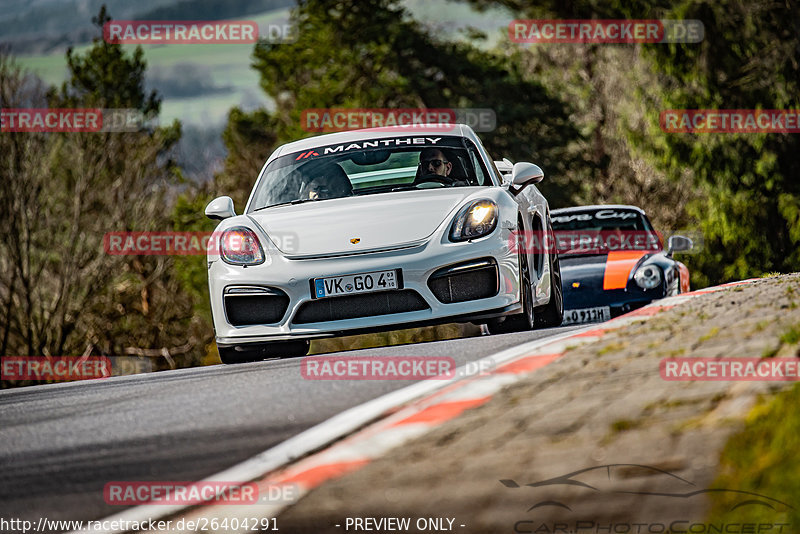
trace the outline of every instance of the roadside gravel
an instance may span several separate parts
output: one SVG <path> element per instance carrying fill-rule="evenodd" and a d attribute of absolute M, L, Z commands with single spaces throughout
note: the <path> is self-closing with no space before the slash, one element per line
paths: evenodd
<path fill-rule="evenodd" d="M 476 533 L 505 532 L 643 533 L 687 530 L 693 524 L 702 525 L 708 510 L 707 490 L 716 476 L 720 451 L 731 433 L 737 430 L 760 395 L 770 394 L 791 384 L 778 382 L 664 381 L 659 372 L 659 360 L 669 357 L 800 357 L 797 344 L 779 340 L 791 327 L 800 328 L 800 273 L 765 279 L 697 297 L 648 319 L 607 333 L 599 341 L 567 350 L 564 357 L 499 392 L 487 403 L 394 450 L 357 471 L 322 485 L 279 516 L 280 529 L 289 532 L 344 532 L 347 518 L 411 517 L 412 533 L 417 518 L 454 518 L 452 531 Z M 589 469 L 566 482 L 524 486 L 585 469 Z"/>

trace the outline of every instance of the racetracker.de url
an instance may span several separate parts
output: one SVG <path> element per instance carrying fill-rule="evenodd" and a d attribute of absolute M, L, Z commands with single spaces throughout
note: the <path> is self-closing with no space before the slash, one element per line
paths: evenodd
<path fill-rule="evenodd" d="M 212 531 L 221 533 L 246 531 L 251 532 L 279 531 L 275 518 L 257 517 L 210 519 L 202 517 L 194 520 L 189 520 L 184 518 L 176 520 L 156 520 L 152 519 L 139 521 L 116 519 L 92 520 L 88 521 L 76 520 L 52 520 L 45 518 L 40 518 L 36 521 L 25 520 L 16 518 L 0 518 L 0 532 L 26 534 L 36 532 L 40 533 L 78 531 L 96 532 L 119 531 L 127 532 L 154 531 L 172 532 L 176 531 L 183 532 L 187 531 L 204 532 Z"/>

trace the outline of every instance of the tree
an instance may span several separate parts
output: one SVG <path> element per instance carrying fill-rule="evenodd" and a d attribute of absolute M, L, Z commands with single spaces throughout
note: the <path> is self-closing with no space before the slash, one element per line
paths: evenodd
<path fill-rule="evenodd" d="M 232 113 L 226 136 L 237 136 L 236 146 L 251 145 L 263 154 L 265 132 L 272 131 L 277 144 L 312 135 L 301 124 L 301 115 L 304 109 L 332 107 L 441 108 L 493 108 L 497 117 L 497 130 L 481 135 L 487 147 L 497 157 L 537 161 L 551 176 L 562 176 L 570 168 L 571 160 L 563 147 L 579 134 L 568 121 L 569 110 L 540 83 L 519 70 L 515 63 L 465 42 L 447 42 L 438 38 L 413 19 L 397 0 L 358 1 L 310 0 L 301 2 L 290 18 L 298 39 L 291 43 L 258 43 L 254 52 L 254 68 L 260 73 L 262 90 L 277 104 L 272 113 L 259 112 L 252 114 Z M 230 176 L 237 169 L 247 169 L 250 179 L 238 178 L 251 185 L 258 169 L 239 154 L 231 152 L 223 176 Z"/>
<path fill-rule="evenodd" d="M 597 183 L 608 184 L 583 196 L 583 200 L 608 198 L 602 191 L 637 190 L 636 172 L 624 172 L 624 166 L 643 167 L 659 187 L 642 189 L 640 205 L 661 214 L 655 219 L 668 220 L 670 210 L 679 215 L 677 225 L 694 224 L 703 236 L 702 250 L 687 261 L 692 269 L 694 285 L 704 285 L 749 277 L 772 271 L 795 271 L 800 263 L 800 206 L 797 153 L 799 140 L 795 134 L 678 134 L 662 132 L 657 121 L 663 109 L 798 109 L 800 4 L 795 0 L 785 2 L 734 0 L 685 0 L 676 4 L 664 2 L 597 2 L 592 0 L 528 2 L 517 0 L 471 0 L 478 7 L 501 4 L 515 11 L 520 17 L 572 19 L 584 18 L 617 19 L 699 19 L 705 26 L 705 39 L 700 43 L 651 44 L 632 47 L 617 45 L 591 47 L 587 66 L 584 86 L 586 103 L 602 99 L 609 80 L 626 78 L 631 82 L 618 93 L 618 100 L 601 106 L 597 122 L 578 122 L 588 126 L 588 136 L 595 139 L 609 158 L 594 158 Z M 534 51 L 539 61 L 560 50 L 556 44 Z M 543 74 L 546 79 L 559 78 L 557 69 Z M 580 52 L 581 46 L 560 44 Z M 569 67 L 570 61 L 551 64 Z M 631 114 L 630 106 L 642 109 Z M 613 116 L 628 107 L 624 115 Z M 609 121 L 618 127 L 608 129 Z M 624 139 L 622 146 L 614 139 Z"/>
<path fill-rule="evenodd" d="M 691 262 L 702 274 L 701 283 L 729 281 L 773 271 L 794 272 L 800 267 L 800 164 L 797 157 L 800 141 L 796 134 L 763 133 L 755 134 L 660 134 L 647 140 L 659 165 L 672 174 L 691 169 L 702 194 L 689 205 L 689 212 L 700 221 L 706 249 Z M 722 1 L 686 0 L 674 9 L 677 16 L 703 20 L 705 27 L 705 40 L 697 45 L 674 45 L 666 47 L 650 47 L 649 51 L 664 80 L 666 109 L 800 109 L 800 4 L 795 0 L 783 2 L 735 0 Z"/>
<path fill-rule="evenodd" d="M 10 222 L 0 235 L 0 296 L 6 313 L 0 316 L 3 354 L 52 355 L 104 354 L 110 355 L 163 353 L 191 360 L 201 354 L 209 329 L 193 315 L 193 304 L 172 271 L 172 259 L 158 256 L 115 256 L 104 253 L 102 236 L 113 231 L 163 231 L 169 228 L 170 189 L 181 177 L 169 155 L 180 135 L 180 125 L 176 123 L 166 128 L 145 129 L 135 132 L 96 132 L 35 134 L 3 132 L 0 136 L 3 170 L 2 206 Z M 50 88 L 46 97 L 38 95 L 38 107 L 125 108 L 156 115 L 160 104 L 157 94 L 145 95 L 142 80 L 146 67 L 140 48 L 129 57 L 120 46 L 97 40 L 84 55 L 67 54 L 70 76 L 60 89 Z M 0 62 L 3 104 L 29 100 L 22 82 L 27 76 L 6 59 Z M 109 19 L 103 8 L 93 22 L 99 27 Z"/>

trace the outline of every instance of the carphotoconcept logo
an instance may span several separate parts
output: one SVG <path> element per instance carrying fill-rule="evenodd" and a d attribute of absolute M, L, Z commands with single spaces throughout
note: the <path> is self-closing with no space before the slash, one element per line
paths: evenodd
<path fill-rule="evenodd" d="M 529 534 L 543 532 L 568 532 L 576 534 L 645 533 L 785 533 L 792 532 L 784 521 L 788 511 L 795 509 L 790 504 L 763 494 L 732 488 L 703 488 L 684 478 L 659 467 L 634 464 L 610 464 L 585 468 L 548 479 L 521 484 L 509 478 L 498 481 L 507 489 L 525 493 L 527 517 L 522 517 L 513 524 L 513 532 Z M 740 508 L 758 510 L 760 521 L 750 523 L 717 521 L 710 522 L 701 517 L 694 519 L 685 511 L 691 507 L 704 508 L 703 499 L 716 494 L 726 494 L 736 499 L 730 511 Z M 615 497 L 622 499 L 627 513 L 617 513 L 602 520 L 591 517 L 600 509 L 606 510 Z M 681 511 L 674 518 L 669 511 L 648 517 L 641 509 Z M 637 509 L 630 510 L 632 497 L 638 499 Z M 769 518 L 768 513 L 773 513 L 775 517 Z"/>
<path fill-rule="evenodd" d="M 301 126 L 306 132 L 325 133 L 371 128 L 405 127 L 410 131 L 419 128 L 429 132 L 432 126 L 436 131 L 452 132 L 455 124 L 466 124 L 478 132 L 490 132 L 496 128 L 496 115 L 494 110 L 485 108 L 314 108 L 304 110 L 301 114 Z"/>
<path fill-rule="evenodd" d="M 512 42 L 541 44 L 548 43 L 576 44 L 583 43 L 606 44 L 641 43 L 698 43 L 704 39 L 704 26 L 702 21 L 693 19 L 681 20 L 619 20 L 583 19 L 571 20 L 545 19 L 525 20 L 519 19 L 511 22 L 508 27 L 509 38 Z"/>

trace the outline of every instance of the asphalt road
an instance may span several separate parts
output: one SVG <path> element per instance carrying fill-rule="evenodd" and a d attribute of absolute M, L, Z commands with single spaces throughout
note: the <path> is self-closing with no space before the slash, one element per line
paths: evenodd
<path fill-rule="evenodd" d="M 300 374 L 300 358 L 230 366 L 221 365 L 91 381 L 38 386 L 0 391 L 0 518 L 92 520 L 122 511 L 120 507 L 104 504 L 103 487 L 107 482 L 121 480 L 193 481 L 203 479 L 273 446 L 345 410 L 396 389 L 410 385 L 411 381 L 305 381 Z M 345 354 L 379 356 L 452 356 L 459 365 L 532 340 L 552 336 L 576 327 L 564 327 L 516 334 L 478 337 L 354 351 Z"/>

